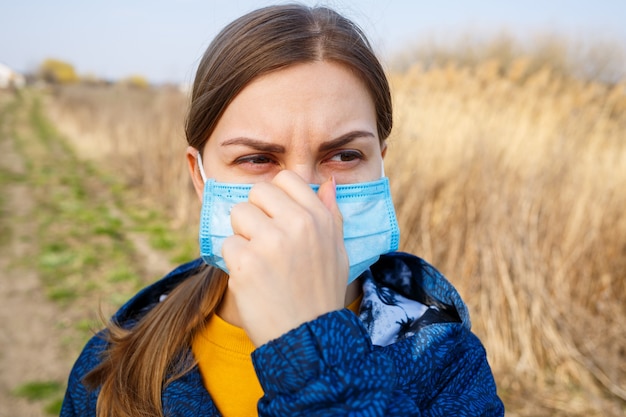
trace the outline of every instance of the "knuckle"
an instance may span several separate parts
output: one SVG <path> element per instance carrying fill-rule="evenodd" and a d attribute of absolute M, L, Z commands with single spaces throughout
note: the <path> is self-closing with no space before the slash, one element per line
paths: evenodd
<path fill-rule="evenodd" d="M 256 257 L 254 256 L 253 252 L 246 248 L 241 248 L 243 249 L 239 251 L 237 255 L 237 263 L 241 265 L 243 267 L 247 267 L 253 265 L 254 262 Z"/>
<path fill-rule="evenodd" d="M 316 227 L 316 219 L 313 214 L 306 210 L 301 210 L 297 215 L 293 217 L 292 221 L 292 225 L 295 231 L 303 233 L 309 233 L 313 231 Z"/>
<path fill-rule="evenodd" d="M 276 185 L 283 187 L 289 184 L 293 183 L 293 181 L 300 177 L 294 172 L 286 169 L 283 169 L 277 173 L 274 177 L 271 182 Z"/>
<path fill-rule="evenodd" d="M 267 247 L 266 249 L 272 253 L 280 253 L 284 251 L 286 242 L 288 242 L 288 237 L 282 232 L 272 234 L 267 243 Z"/>
<path fill-rule="evenodd" d="M 286 169 L 282 169 L 284 170 L 280 170 L 274 177 L 275 180 L 281 180 L 287 178 L 288 178 L 293 174 L 290 170 Z"/>
<path fill-rule="evenodd" d="M 267 192 L 267 187 L 269 184 L 264 182 L 260 182 L 253 185 L 249 192 L 248 197 L 248 201 L 253 203 L 258 200 L 261 196 Z"/>

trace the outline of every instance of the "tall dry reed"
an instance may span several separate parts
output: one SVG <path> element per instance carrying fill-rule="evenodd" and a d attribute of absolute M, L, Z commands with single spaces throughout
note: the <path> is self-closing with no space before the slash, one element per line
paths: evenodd
<path fill-rule="evenodd" d="M 475 330 L 483 339 L 509 409 L 524 415 L 622 415 L 626 398 L 626 283 L 626 107 L 625 84 L 611 86 L 556 77 L 548 67 L 526 75 L 524 68 L 525 59 L 521 58 L 506 73 L 495 59 L 473 68 L 450 66 L 423 71 L 417 66 L 405 74 L 393 78 L 397 116 L 387 164 L 403 233 L 402 248 L 420 254 L 441 268 L 461 290 L 473 314 Z"/>
<path fill-rule="evenodd" d="M 196 223 L 197 215 L 190 207 L 198 199 L 192 192 L 185 157 L 186 144 L 183 127 L 187 106 L 187 96 L 174 88 L 150 89 L 141 89 L 118 86 L 111 87 L 79 85 L 57 88 L 52 96 L 52 105 L 48 106 L 49 114 L 60 130 L 68 136 L 78 153 L 83 157 L 101 162 L 122 179 L 129 186 L 128 198 L 132 200 L 140 199 L 158 205 L 157 209 L 169 212 L 175 227 Z"/>
<path fill-rule="evenodd" d="M 422 256 L 441 269 L 460 290 L 472 313 L 474 330 L 483 340 L 509 415 L 545 416 L 560 415 L 623 415 L 626 405 L 626 215 L 626 84 L 608 85 L 590 81 L 584 82 L 549 68 L 529 65 L 534 60 L 520 56 L 507 59 L 506 64 L 494 58 L 472 65 L 434 66 L 426 70 L 414 65 L 406 72 L 392 76 L 396 113 L 395 126 L 386 162 L 402 232 L 402 249 Z M 183 161 L 184 142 L 181 130 L 186 99 L 174 91 L 135 91 L 72 88 L 59 91 L 49 106 L 56 124 L 71 137 L 83 154 L 102 157 L 129 182 L 135 195 L 143 195 L 165 208 L 179 224 L 189 223 L 194 231 L 197 208 Z"/>

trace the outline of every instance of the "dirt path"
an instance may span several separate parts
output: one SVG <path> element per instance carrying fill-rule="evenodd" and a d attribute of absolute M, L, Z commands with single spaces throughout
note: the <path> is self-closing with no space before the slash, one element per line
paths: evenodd
<path fill-rule="evenodd" d="M 150 236 L 139 231 L 121 208 L 115 205 L 105 182 L 80 161 L 55 133 L 33 117 L 41 114 L 33 111 L 37 99 L 30 95 L 18 102 L 0 90 L 0 417 L 41 417 L 53 415 L 58 410 L 70 369 L 85 341 L 94 329 L 99 328 L 98 309 L 106 315 L 140 287 L 167 272 L 172 266 L 164 254 L 150 247 Z M 72 261 L 52 268 L 47 277 L 41 268 L 42 260 L 57 261 L 68 255 Z M 38 384 L 32 395 L 41 397 L 33 401 L 16 394 L 16 390 Z M 55 291 L 65 297 L 56 303 L 50 294 Z M 53 386 L 46 395 L 46 384 Z"/>
<path fill-rule="evenodd" d="M 2 220 L 4 224 L 0 260 L 0 417 L 10 417 L 45 416 L 42 404 L 17 397 L 12 393 L 16 388 L 29 381 L 63 381 L 67 376 L 67 372 L 72 360 L 58 342 L 63 331 L 59 328 L 66 314 L 56 305 L 45 297 L 35 266 L 22 261 L 35 255 L 36 248 L 34 224 L 31 220 L 35 206 L 29 187 L 19 181 L 11 181 L 2 188 L 3 195 Z M 0 129 L 0 175 L 20 178 L 25 174 L 26 166 L 21 156 L 16 150 L 15 140 L 4 127 Z"/>

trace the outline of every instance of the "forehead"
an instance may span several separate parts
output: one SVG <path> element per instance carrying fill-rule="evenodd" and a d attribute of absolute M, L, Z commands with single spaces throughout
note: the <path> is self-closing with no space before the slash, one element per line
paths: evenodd
<path fill-rule="evenodd" d="M 297 63 L 262 75 L 255 78 L 247 85 L 243 88 L 241 93 L 246 92 L 251 95 L 253 91 L 263 90 L 265 88 L 276 88 L 287 87 L 300 93 L 308 91 L 312 93 L 318 92 L 321 88 L 325 94 L 344 91 L 354 89 L 367 93 L 367 88 L 365 84 L 351 68 L 339 62 L 323 60 L 303 63 Z"/>
<path fill-rule="evenodd" d="M 338 63 L 326 61 L 298 64 L 263 75 L 253 80 L 236 96 L 226 109 L 219 121 L 215 133 L 220 133 L 224 128 L 245 130 L 252 129 L 258 132 L 269 131 L 273 134 L 282 128 L 288 134 L 293 130 L 301 132 L 308 130 L 331 131 L 353 124 L 376 124 L 376 114 L 373 100 L 364 83 L 347 67 Z"/>

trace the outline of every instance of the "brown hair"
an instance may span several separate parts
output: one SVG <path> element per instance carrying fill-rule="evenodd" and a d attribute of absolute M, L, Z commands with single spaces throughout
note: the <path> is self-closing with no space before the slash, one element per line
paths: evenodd
<path fill-rule="evenodd" d="M 383 70 L 364 34 L 354 23 L 328 8 L 297 5 L 281 5 L 258 9 L 236 20 L 223 29 L 208 47 L 200 63 L 196 74 L 186 126 L 186 134 L 189 145 L 201 151 L 224 111 L 237 94 L 254 79 L 264 74 L 299 63 L 327 60 L 343 64 L 362 80 L 372 97 L 376 111 L 378 135 L 382 142 L 388 137 L 392 126 L 392 110 L 389 86 Z M 85 377 L 85 383 L 94 388 L 101 387 L 98 399 L 97 411 L 98 417 L 139 416 L 163 416 L 161 394 L 165 385 L 189 371 L 195 365 L 189 349 L 193 337 L 219 305 L 227 287 L 227 275 L 217 268 L 208 267 L 181 283 L 166 299 L 151 310 L 130 329 L 124 329 L 115 322 L 109 323 L 107 335 L 109 345 L 99 365 Z"/>
<path fill-rule="evenodd" d="M 192 91 L 191 104 L 186 127 L 188 144 L 201 151 L 226 108 L 238 93 L 254 79 L 262 75 L 294 64 L 326 60 L 340 63 L 351 69 L 364 83 L 371 95 L 375 105 L 379 138 L 382 142 L 389 136 L 392 126 L 392 109 L 390 89 L 384 71 L 362 31 L 352 22 L 330 9 L 322 7 L 310 8 L 298 5 L 284 5 L 260 9 L 238 19 L 222 30 L 208 48 L 199 65 Z"/>

